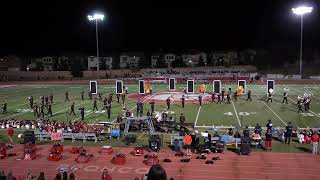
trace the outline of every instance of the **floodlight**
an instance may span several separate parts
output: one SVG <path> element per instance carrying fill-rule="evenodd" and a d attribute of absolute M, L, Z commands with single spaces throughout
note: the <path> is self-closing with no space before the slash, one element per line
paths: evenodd
<path fill-rule="evenodd" d="M 313 11 L 313 7 L 303 6 L 298 6 L 300 7 L 292 8 L 292 12 L 297 15 L 303 15 L 309 13 L 311 13 Z"/>

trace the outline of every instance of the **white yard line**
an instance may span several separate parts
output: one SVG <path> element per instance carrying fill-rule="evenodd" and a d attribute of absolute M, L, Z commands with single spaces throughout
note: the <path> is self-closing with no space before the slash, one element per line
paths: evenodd
<path fill-rule="evenodd" d="M 195 126 L 196 126 L 198 119 L 201 109 L 201 106 L 199 106 L 199 107 L 196 118 L 195 123 L 194 127 Z"/>
<path fill-rule="evenodd" d="M 63 112 L 71 108 L 69 107 L 67 108 L 66 108 L 62 110 L 56 112 L 52 114 L 53 116 L 61 112 Z M 75 106 L 76 107 L 81 106 L 79 105 L 83 105 L 91 101 L 87 101 L 87 102 L 82 103 Z M 51 117 L 49 115 L 47 115 L 43 117 L 47 118 L 45 117 Z"/>
<path fill-rule="evenodd" d="M 276 113 L 262 100 L 261 100 L 266 107 L 280 120 L 283 124 L 287 126 L 287 122 L 286 124 L 285 121 L 283 121 L 281 117 Z M 252 94 L 253 94 L 258 97 L 253 91 L 252 90 Z M 248 91 L 249 89 L 247 85 Z"/>
<path fill-rule="evenodd" d="M 239 119 L 237 111 L 233 102 L 233 100 L 231 100 L 232 105 L 236 115 L 240 128 L 241 126 L 240 119 Z"/>

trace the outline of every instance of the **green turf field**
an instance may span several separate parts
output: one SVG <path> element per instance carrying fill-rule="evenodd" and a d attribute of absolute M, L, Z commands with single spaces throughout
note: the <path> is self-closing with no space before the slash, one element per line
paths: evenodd
<path fill-rule="evenodd" d="M 312 85 L 276 85 L 273 103 L 267 103 L 258 99 L 266 95 L 266 87 L 263 85 L 253 85 L 247 84 L 247 88 L 251 89 L 253 93 L 252 102 L 246 102 L 246 95 L 239 97 L 237 102 L 232 101 L 231 104 L 221 104 L 209 103 L 205 104 L 200 108 L 198 104 L 191 103 L 186 105 L 183 110 L 180 103 L 173 103 L 170 110 L 175 112 L 178 116 L 182 112 L 185 114 L 187 122 L 194 122 L 198 126 L 229 126 L 231 125 L 237 127 L 242 126 L 254 126 L 258 122 L 264 126 L 269 118 L 273 121 L 274 126 L 284 127 L 288 122 L 292 122 L 294 126 L 302 128 L 309 127 L 320 127 L 320 86 Z M 87 91 L 88 93 L 88 86 L 82 85 L 22 85 L 20 86 L 0 89 L 0 103 L 7 102 L 8 106 L 8 114 L 0 114 L 0 119 L 36 119 L 30 110 L 28 96 L 33 95 L 35 103 L 39 104 L 40 96 L 44 96 L 54 93 L 54 104 L 52 108 L 54 115 L 47 118 L 64 121 L 69 120 L 73 121 L 80 119 L 80 113 L 78 109 L 82 104 L 86 108 L 85 121 L 89 123 L 104 121 L 113 121 L 122 111 L 122 106 L 116 102 L 113 103 L 112 114 L 111 119 L 107 119 L 107 115 L 105 111 L 92 112 L 92 102 L 88 100 Z M 300 114 L 297 113 L 296 101 L 299 94 L 302 94 L 307 91 L 313 94 L 311 105 L 311 111 Z M 64 93 L 67 89 L 69 92 L 69 97 L 75 104 L 76 116 L 68 115 L 71 102 L 64 102 L 65 97 Z M 98 90 L 103 92 L 106 95 L 111 92 L 115 91 L 114 86 L 108 85 L 98 86 Z M 289 87 L 289 104 L 282 104 L 282 94 L 285 87 Z M 153 85 L 153 92 L 165 91 L 169 88 L 165 85 Z M 138 85 L 128 85 L 129 94 L 138 92 Z M 163 111 L 167 105 L 156 103 L 155 108 L 156 111 Z M 135 106 L 136 102 L 128 102 L 127 108 L 135 112 Z M 221 85 L 227 90 L 230 86 L 234 91 L 236 84 Z M 85 101 L 81 101 L 81 91 L 85 90 Z M 150 107 L 149 104 L 145 103 L 144 110 L 145 114 Z M 177 85 L 177 90 L 181 90 L 186 85 Z M 102 107 L 103 103 L 98 100 L 98 107 Z M 212 85 L 208 85 L 207 90 L 212 91 Z M 199 89 L 197 83 L 195 89 Z M 115 102 L 116 97 L 112 98 Z"/>

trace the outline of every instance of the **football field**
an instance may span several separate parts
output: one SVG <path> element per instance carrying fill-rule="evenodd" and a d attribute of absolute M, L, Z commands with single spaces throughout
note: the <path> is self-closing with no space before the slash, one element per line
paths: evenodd
<path fill-rule="evenodd" d="M 261 100 L 266 96 L 266 85 L 253 85 L 247 84 L 247 89 L 252 90 L 252 101 L 246 101 L 247 95 L 245 94 L 239 97 L 237 101 L 232 100 L 231 104 L 221 103 L 221 104 L 206 102 L 200 107 L 197 102 L 186 103 L 185 108 L 181 108 L 181 103 L 177 101 L 172 102 L 170 110 L 176 114 L 178 120 L 180 113 L 184 113 L 187 122 L 193 122 L 197 127 L 218 126 L 232 126 L 236 127 L 253 126 L 259 122 L 263 127 L 270 118 L 275 126 L 283 127 L 290 122 L 296 127 L 303 128 L 312 127 L 316 128 L 320 127 L 320 85 L 276 85 L 274 91 L 273 103 L 267 102 Z M 1 106 L 5 101 L 8 106 L 8 112 L 3 115 L 1 109 L 0 119 L 36 119 L 30 107 L 28 97 L 32 95 L 34 98 L 34 103 L 40 104 L 40 96 L 48 96 L 52 93 L 54 96 L 54 103 L 52 107 L 53 116 L 44 116 L 47 118 L 62 121 L 73 121 L 80 120 L 80 112 L 78 109 L 82 104 L 85 108 L 85 122 L 92 123 L 102 121 L 114 121 L 118 115 L 122 114 L 122 104 L 116 101 L 114 85 L 99 85 L 97 90 L 103 92 L 103 98 L 113 92 L 113 101 L 111 113 L 111 118 L 107 120 L 107 114 L 103 107 L 103 103 L 98 100 L 99 111 L 92 111 L 93 103 L 89 99 L 87 94 L 90 88 L 86 85 L 20 85 L 14 87 L 4 88 L 0 88 L 0 100 Z M 305 112 L 298 114 L 296 104 L 298 95 L 302 95 L 306 92 L 312 94 L 310 111 Z M 153 94 L 168 91 L 168 85 L 152 85 L 153 89 Z M 284 87 L 289 89 L 288 104 L 282 104 L 282 95 Z M 127 107 L 131 112 L 136 113 L 136 100 L 128 100 Z M 155 111 L 162 112 L 166 109 L 166 104 L 156 102 L 155 107 Z M 138 85 L 127 85 L 129 95 L 138 92 Z M 222 83 L 222 87 L 227 91 L 230 86 L 233 92 L 237 88 L 237 84 L 226 84 Z M 71 102 L 75 102 L 75 106 L 76 116 L 69 115 Z M 176 91 L 182 91 L 186 84 L 177 84 Z M 146 101 L 144 104 L 144 114 L 150 109 L 150 105 Z M 65 91 L 68 90 L 70 102 L 65 102 Z M 207 88 L 208 93 L 212 93 L 212 85 L 208 83 Z M 85 100 L 81 101 L 81 91 L 85 91 Z M 198 90 L 199 84 L 195 84 L 195 89 Z"/>

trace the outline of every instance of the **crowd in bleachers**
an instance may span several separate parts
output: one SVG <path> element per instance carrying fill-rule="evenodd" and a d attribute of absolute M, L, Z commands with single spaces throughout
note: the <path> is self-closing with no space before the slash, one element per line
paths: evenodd
<path fill-rule="evenodd" d="M 1 120 L 0 123 L 0 128 L 2 129 L 6 129 L 10 127 L 16 128 L 18 129 L 35 130 L 39 130 L 43 132 L 47 132 L 76 133 L 93 133 L 100 134 L 103 130 L 100 126 L 92 125 L 88 125 L 86 122 L 82 121 L 69 122 L 67 123 L 62 121 L 50 120 L 39 119 L 37 120 L 18 120 L 12 119 L 10 120 Z"/>

